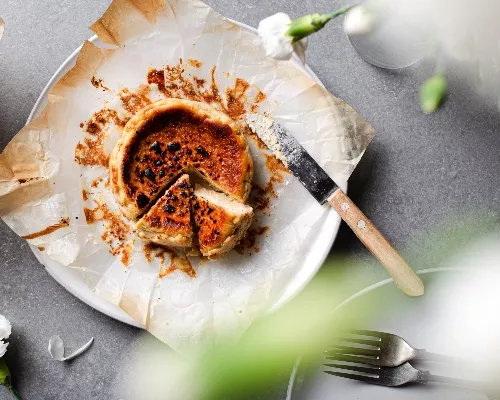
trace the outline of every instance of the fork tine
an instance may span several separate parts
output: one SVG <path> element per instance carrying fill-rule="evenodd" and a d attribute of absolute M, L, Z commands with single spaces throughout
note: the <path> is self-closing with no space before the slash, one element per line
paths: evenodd
<path fill-rule="evenodd" d="M 349 331 L 349 333 L 365 336 L 372 337 L 380 338 L 381 339 L 388 335 L 387 333 L 369 330 L 360 330 L 357 329 Z"/>
<path fill-rule="evenodd" d="M 360 375 L 352 374 L 326 370 L 324 372 L 331 375 L 344 378 L 360 381 L 372 384 L 380 385 L 379 379 L 371 377 L 362 375 Z"/>
<path fill-rule="evenodd" d="M 341 369 L 358 372 L 371 374 L 373 375 L 377 375 L 377 377 L 380 371 L 380 367 L 376 367 L 376 366 L 371 367 L 352 365 L 344 364 L 330 363 L 326 363 L 328 364 L 324 364 L 324 366 L 332 368 Z"/>
<path fill-rule="evenodd" d="M 349 342 L 353 343 L 366 345 L 375 347 L 379 347 L 381 343 L 381 339 L 375 340 L 362 339 L 349 337 L 343 337 L 338 339 L 340 341 L 345 342 Z"/>
<path fill-rule="evenodd" d="M 335 354 L 331 355 L 327 353 L 326 359 L 330 360 L 339 361 L 358 363 L 363 364 L 376 365 L 378 362 L 378 358 L 370 358 L 359 356 L 346 355 L 341 353 Z"/>
<path fill-rule="evenodd" d="M 326 351 L 329 352 L 334 352 L 338 353 L 355 355 L 368 356 L 373 356 L 375 357 L 379 355 L 379 350 L 361 348 L 345 346 L 340 345 L 336 345 L 334 349 Z"/>

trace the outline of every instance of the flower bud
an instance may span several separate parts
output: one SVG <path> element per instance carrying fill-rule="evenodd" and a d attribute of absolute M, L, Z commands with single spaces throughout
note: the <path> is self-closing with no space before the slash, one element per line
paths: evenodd
<path fill-rule="evenodd" d="M 328 21 L 332 18 L 330 14 L 319 14 L 315 13 L 317 14 L 312 14 L 301 17 L 292 21 L 288 29 L 285 34 L 292 37 L 294 42 L 298 41 L 323 28 Z"/>
<path fill-rule="evenodd" d="M 420 90 L 420 107 L 424 113 L 431 113 L 435 111 L 439 108 L 445 97 L 447 92 L 447 83 L 445 78 L 442 73 L 437 73 L 421 85 Z"/>

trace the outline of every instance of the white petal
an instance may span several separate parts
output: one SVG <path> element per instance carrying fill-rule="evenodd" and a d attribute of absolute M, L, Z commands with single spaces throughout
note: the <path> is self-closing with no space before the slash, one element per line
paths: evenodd
<path fill-rule="evenodd" d="M 0 358 L 4 356 L 7 350 L 8 344 L 9 343 L 6 343 L 2 340 L 0 340 Z"/>
<path fill-rule="evenodd" d="M 308 42 L 307 38 L 305 38 L 293 44 L 294 51 L 296 52 L 299 58 L 304 65 L 306 62 L 305 53 L 307 48 Z"/>
<path fill-rule="evenodd" d="M 10 337 L 11 333 L 11 325 L 9 321 L 4 316 L 0 314 L 0 340 L 7 339 Z"/>
<path fill-rule="evenodd" d="M 290 17 L 286 14 L 282 13 L 278 13 L 259 22 L 258 33 L 267 55 L 275 59 L 282 60 L 289 60 L 291 57 L 293 52 L 292 37 L 285 35 L 291 21 Z"/>
<path fill-rule="evenodd" d="M 353 8 L 346 14 L 344 22 L 344 26 L 345 30 L 348 34 L 355 35 L 362 35 L 370 33 L 374 28 L 375 23 L 375 19 L 372 12 L 365 7 L 361 6 L 358 6 Z"/>
<path fill-rule="evenodd" d="M 260 21 L 258 28 L 259 36 L 278 35 L 276 34 L 283 35 L 287 31 L 291 21 L 290 17 L 284 13 L 278 13 L 268 17 Z"/>
<path fill-rule="evenodd" d="M 64 361 L 68 361 L 78 356 L 83 353 L 90 347 L 94 340 L 94 338 L 91 338 L 86 344 L 67 357 L 64 358 Z"/>
<path fill-rule="evenodd" d="M 49 341 L 48 350 L 50 354 L 55 360 L 62 361 L 64 360 L 64 344 L 62 340 L 59 336 L 55 335 L 49 339 Z"/>
<path fill-rule="evenodd" d="M 86 351 L 90 347 L 93 342 L 94 338 L 92 338 L 83 346 L 67 357 L 64 357 L 65 347 L 64 349 L 64 344 L 62 340 L 59 336 L 55 335 L 49 339 L 49 343 L 48 350 L 50 354 L 55 360 L 60 361 L 68 361 L 78 356 Z"/>

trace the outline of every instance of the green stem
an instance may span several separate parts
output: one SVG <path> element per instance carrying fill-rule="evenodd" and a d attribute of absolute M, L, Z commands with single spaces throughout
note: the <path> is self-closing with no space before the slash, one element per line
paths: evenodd
<path fill-rule="evenodd" d="M 22 400 L 18 392 L 11 386 L 10 388 L 9 388 L 11 392 L 15 397 L 18 400 Z"/>
<path fill-rule="evenodd" d="M 328 14 L 330 20 L 335 18 L 346 13 L 355 6 L 351 5 L 347 5 L 349 6 L 345 6 L 334 12 L 330 14 Z"/>
<path fill-rule="evenodd" d="M 22 400 L 19 394 L 14 387 L 9 383 L 4 384 L 2 385 L 7 388 L 17 400 Z"/>
<path fill-rule="evenodd" d="M 437 76 L 444 76 L 445 74 L 445 68 L 442 62 L 438 61 L 436 64 L 434 71 L 434 75 Z"/>

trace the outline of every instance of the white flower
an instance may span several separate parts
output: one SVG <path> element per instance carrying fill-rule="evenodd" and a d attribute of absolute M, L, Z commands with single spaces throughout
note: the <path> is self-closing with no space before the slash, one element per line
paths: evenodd
<path fill-rule="evenodd" d="M 0 313 L 0 358 L 3 357 L 6 352 L 9 343 L 5 343 L 4 340 L 9 338 L 11 334 L 11 325 L 9 321 L 2 315 Z"/>
<path fill-rule="evenodd" d="M 293 38 L 285 34 L 288 30 L 289 26 L 292 21 L 288 15 L 284 13 L 277 13 L 259 22 L 258 31 L 259 36 L 262 41 L 265 51 L 268 56 L 278 60 L 288 60 L 291 58 L 294 51 L 298 54 L 303 63 L 305 60 L 305 51 L 307 47 L 307 39 L 303 39 L 297 42 L 293 43 Z"/>
<path fill-rule="evenodd" d="M 374 28 L 375 23 L 375 19 L 372 12 L 365 7 L 361 6 L 357 6 L 353 8 L 346 14 L 344 22 L 344 27 L 346 32 L 351 35 L 362 35 L 370 33 Z"/>
<path fill-rule="evenodd" d="M 0 313 L 0 340 L 7 339 L 10 337 L 11 333 L 11 325 L 9 321 L 2 315 Z"/>
<path fill-rule="evenodd" d="M 2 38 L 4 30 L 4 22 L 0 17 L 0 39 Z"/>
<path fill-rule="evenodd" d="M 6 343 L 2 340 L 0 340 L 0 358 L 2 358 L 5 354 L 7 350 L 8 344 L 9 343 Z"/>

